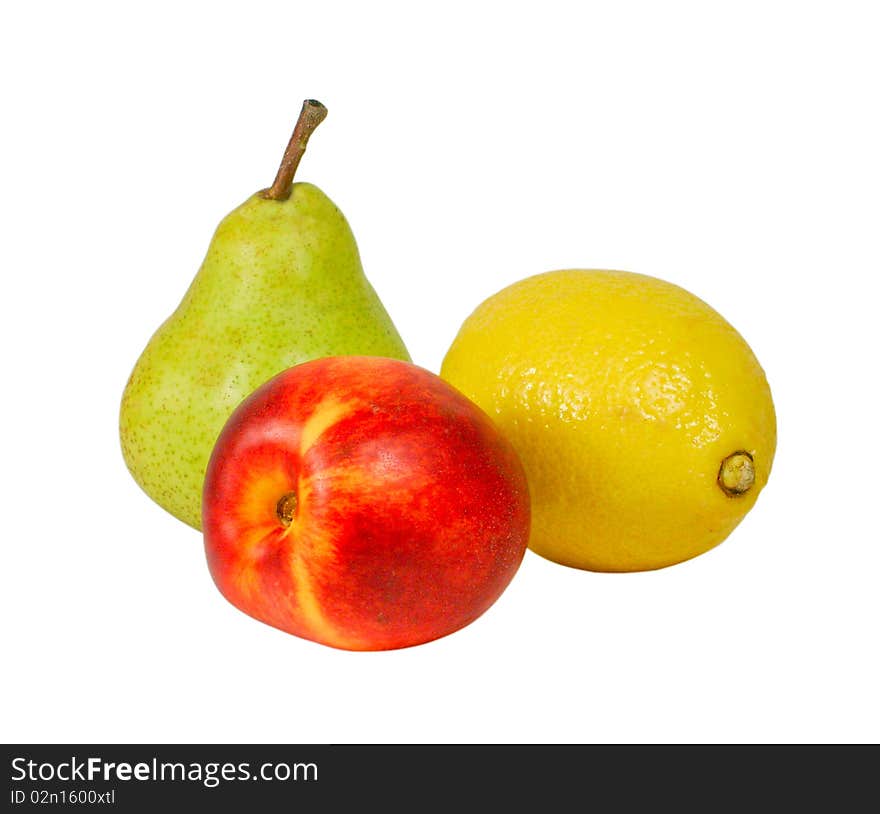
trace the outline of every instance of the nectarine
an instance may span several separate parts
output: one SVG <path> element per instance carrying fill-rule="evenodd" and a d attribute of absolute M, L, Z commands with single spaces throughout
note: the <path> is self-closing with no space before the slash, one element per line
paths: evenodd
<path fill-rule="evenodd" d="M 348 650 L 386 650 L 424 643 L 465 627 L 490 607 L 509 584 L 524 557 L 529 531 L 529 496 L 523 468 L 512 447 L 480 408 L 433 373 L 406 362 L 363 355 L 323 358 L 290 368 L 260 387 L 234 411 L 218 439 L 207 469 L 203 498 L 203 530 L 208 565 L 217 587 L 230 602 L 255 618 L 300 637 Z"/>

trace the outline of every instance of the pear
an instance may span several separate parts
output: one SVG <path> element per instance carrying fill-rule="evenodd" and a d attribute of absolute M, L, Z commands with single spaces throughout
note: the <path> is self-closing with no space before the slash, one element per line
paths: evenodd
<path fill-rule="evenodd" d="M 326 107 L 314 100 L 306 100 L 272 187 L 251 196 L 222 220 L 212 238 L 204 261 L 177 309 L 154 333 L 136 363 L 125 388 L 120 407 L 119 428 L 123 457 L 134 479 L 154 501 L 191 527 L 201 529 L 201 498 L 206 467 L 215 442 L 229 415 L 244 398 L 273 376 L 298 363 L 325 356 L 346 355 L 381 356 L 411 361 L 406 347 L 364 273 L 353 233 L 341 211 L 317 186 L 292 181 L 312 131 L 326 117 Z"/>

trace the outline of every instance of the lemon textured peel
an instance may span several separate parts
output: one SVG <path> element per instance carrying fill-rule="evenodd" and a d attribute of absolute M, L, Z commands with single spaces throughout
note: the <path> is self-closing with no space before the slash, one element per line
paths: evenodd
<path fill-rule="evenodd" d="M 631 272 L 577 269 L 548 272 L 522 280 L 489 297 L 466 319 L 443 361 L 441 375 L 489 413 L 515 446 L 525 466 L 532 495 L 532 551 L 565 565 L 596 571 L 638 571 L 663 567 L 695 557 L 723 541 L 750 510 L 769 477 L 776 445 L 776 418 L 766 375 L 745 340 L 720 314 L 690 292 L 663 280 Z"/>

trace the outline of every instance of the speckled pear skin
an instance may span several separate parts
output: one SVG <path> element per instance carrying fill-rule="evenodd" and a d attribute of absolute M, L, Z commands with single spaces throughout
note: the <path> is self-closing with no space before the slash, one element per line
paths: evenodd
<path fill-rule="evenodd" d="M 380 356 L 410 361 L 409 354 L 383 305 L 364 274 L 355 239 L 343 214 L 319 188 L 307 183 L 295 183 L 287 201 L 267 200 L 258 192 L 224 218 L 218 226 L 201 267 L 177 309 L 155 332 L 138 360 L 124 390 L 120 411 L 120 438 L 124 459 L 135 480 L 154 501 L 191 527 L 201 529 L 201 494 L 206 467 L 216 439 L 233 409 L 262 383 L 289 367 L 311 359 L 337 355 Z"/>

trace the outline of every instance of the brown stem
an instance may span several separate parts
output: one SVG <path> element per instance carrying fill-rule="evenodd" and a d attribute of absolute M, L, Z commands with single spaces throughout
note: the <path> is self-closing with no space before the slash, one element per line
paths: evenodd
<path fill-rule="evenodd" d="M 285 151 L 279 168 L 272 186 L 261 193 L 264 198 L 279 201 L 287 200 L 291 193 L 293 179 L 300 161 L 305 151 L 308 140 L 312 133 L 327 115 L 327 109 L 322 103 L 308 98 L 304 102 L 292 135 Z"/>
<path fill-rule="evenodd" d="M 298 503 L 298 497 L 296 492 L 292 491 L 282 496 L 278 501 L 276 505 L 276 513 L 279 520 L 285 528 L 291 525 L 296 515 Z"/>

